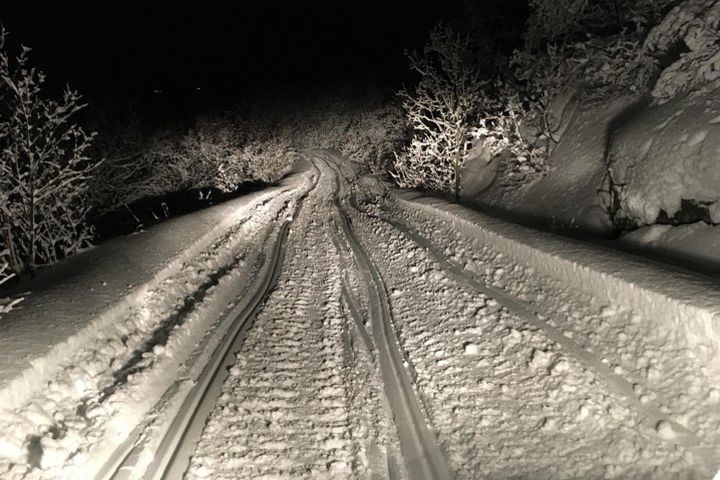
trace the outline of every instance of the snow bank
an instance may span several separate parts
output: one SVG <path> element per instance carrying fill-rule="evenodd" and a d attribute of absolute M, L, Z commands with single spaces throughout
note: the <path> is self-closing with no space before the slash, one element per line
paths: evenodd
<path fill-rule="evenodd" d="M 183 269 L 185 264 L 243 218 L 252 215 L 257 205 L 265 203 L 282 192 L 291 190 L 306 181 L 304 173 L 289 177 L 279 185 L 199 212 L 168 221 L 142 233 L 112 240 L 44 271 L 33 282 L 33 293 L 22 305 L 0 318 L 0 405 L 9 410 L 23 403 L 32 393 L 42 388 L 80 347 L 94 340 L 97 334 L 113 324 L 124 321 L 133 307 L 138 307 L 151 300 L 148 296 L 152 290 Z"/>
<path fill-rule="evenodd" d="M 720 223 L 720 171 L 717 167 L 717 152 L 720 147 L 720 109 L 717 105 L 720 94 L 720 0 L 688 0 L 675 7 L 647 36 L 643 50 L 661 63 L 670 63 L 660 73 L 651 91 L 652 102 L 610 132 L 608 155 L 612 176 L 618 196 L 619 210 L 615 217 L 628 220 L 639 225 L 650 225 L 658 221 L 658 216 L 663 213 L 671 218 L 681 211 L 683 200 L 702 207 L 707 207 L 714 223 Z"/>
<path fill-rule="evenodd" d="M 592 233 L 602 233 L 612 230 L 605 206 L 607 202 L 598 197 L 598 190 L 606 190 L 605 177 L 609 165 L 615 185 L 619 210 L 614 217 L 638 225 L 652 225 L 663 212 L 669 217 L 681 212 L 683 201 L 708 209 L 714 223 L 720 223 L 720 171 L 717 167 L 716 155 L 720 144 L 720 50 L 720 0 L 688 0 L 675 7 L 648 35 L 643 46 L 643 54 L 663 67 L 646 96 L 618 98 L 608 105 L 593 108 L 575 101 L 563 106 L 562 116 L 569 119 L 563 127 L 560 140 L 547 162 L 551 170 L 545 177 L 507 192 L 495 185 L 475 200 L 480 206 L 489 204 L 527 221 L 548 223 L 568 229 L 576 228 Z"/>
<path fill-rule="evenodd" d="M 654 225 L 640 228 L 625 235 L 619 240 L 621 244 L 654 252 L 671 257 L 678 258 L 691 265 L 696 266 L 705 271 L 714 273 L 720 271 L 720 259 L 718 255 L 720 251 L 720 226 L 710 225 L 703 222 L 697 222 L 692 224 L 675 226 L 667 225 Z"/>
<path fill-rule="evenodd" d="M 398 200 L 412 208 L 417 208 L 433 215 L 439 215 L 475 236 L 493 248 L 546 275 L 562 280 L 595 295 L 602 294 L 657 322 L 659 328 L 676 330 L 685 336 L 689 344 L 708 365 L 716 364 L 716 355 L 720 353 L 720 293 L 716 284 L 707 279 L 688 272 L 666 268 L 634 256 L 610 250 L 510 223 L 440 200 L 421 196 L 417 193 L 396 191 Z"/>

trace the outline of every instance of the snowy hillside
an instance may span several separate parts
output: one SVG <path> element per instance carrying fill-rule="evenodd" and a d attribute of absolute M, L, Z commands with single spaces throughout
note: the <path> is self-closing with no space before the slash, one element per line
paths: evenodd
<path fill-rule="evenodd" d="M 503 186 L 501 177 L 489 188 L 467 200 L 474 204 L 492 206 L 530 222 L 570 231 L 607 235 L 615 231 L 660 224 L 677 225 L 673 227 L 654 228 L 653 234 L 644 234 L 642 228 L 632 235 L 634 245 L 647 245 L 651 235 L 653 251 L 666 254 L 667 259 L 687 257 L 690 264 L 707 259 L 717 264 L 720 254 L 708 244 L 716 235 L 714 226 L 719 223 L 720 178 L 715 153 L 718 149 L 720 112 L 717 108 L 718 90 L 715 60 L 719 51 L 717 27 L 718 2 L 692 0 L 681 4 L 670 12 L 645 38 L 642 52 L 637 53 L 665 63 L 648 92 L 616 98 L 606 96 L 603 102 L 586 103 L 580 90 L 571 102 L 554 111 L 554 116 L 565 121 L 559 131 L 559 140 L 548 160 L 548 172 L 540 178 L 509 190 Z M 689 228 L 695 222 L 704 222 L 708 228 Z M 682 229 L 682 234 L 672 232 L 675 228 Z"/>

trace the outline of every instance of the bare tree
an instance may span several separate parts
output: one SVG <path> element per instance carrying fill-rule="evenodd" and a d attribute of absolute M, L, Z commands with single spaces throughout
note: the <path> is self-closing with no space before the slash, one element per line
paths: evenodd
<path fill-rule="evenodd" d="M 469 51 L 469 39 L 455 32 L 447 25 L 439 25 L 431 31 L 429 41 L 422 54 L 408 55 L 412 69 L 420 75 L 420 80 L 414 92 L 404 90 L 399 93 L 409 122 L 414 132 L 410 146 L 396 156 L 393 175 L 398 184 L 404 187 L 421 187 L 433 190 L 448 191 L 459 196 L 461 170 L 466 159 L 470 143 L 470 125 L 481 98 L 480 71 L 468 61 Z"/>
<path fill-rule="evenodd" d="M 12 60 L 5 48 L 6 31 L 0 33 L 0 94 L 3 98 L 0 113 L 0 223 L 5 254 L 11 269 L 17 273 L 57 261 L 61 257 L 75 252 L 90 240 L 92 231 L 84 220 L 88 209 L 87 188 L 93 164 L 85 154 L 95 134 L 88 134 L 72 121 L 72 117 L 85 106 L 77 92 L 66 89 L 60 102 L 43 97 L 44 74 L 28 64 L 29 48 L 23 46 L 19 55 Z"/>

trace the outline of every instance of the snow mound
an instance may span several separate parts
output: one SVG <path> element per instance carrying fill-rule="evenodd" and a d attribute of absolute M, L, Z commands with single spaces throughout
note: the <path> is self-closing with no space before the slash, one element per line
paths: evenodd
<path fill-rule="evenodd" d="M 649 225 L 656 223 L 662 211 L 671 218 L 681 211 L 683 200 L 702 207 L 707 207 L 713 222 L 720 222 L 720 172 L 717 166 L 717 153 L 720 149 L 720 105 L 720 87 L 703 95 L 678 97 L 661 104 L 648 106 L 628 122 L 614 132 L 610 140 L 609 155 L 613 179 L 618 191 L 619 209 L 616 213 L 616 218 L 627 219 L 639 225 Z"/>
<path fill-rule="evenodd" d="M 720 250 L 720 226 L 709 225 L 703 222 L 697 222 L 693 224 L 676 226 L 666 225 L 654 225 L 640 228 L 623 236 L 620 243 L 673 256 L 679 256 L 690 263 L 703 267 L 707 270 L 720 270 L 720 259 L 717 254 Z"/>

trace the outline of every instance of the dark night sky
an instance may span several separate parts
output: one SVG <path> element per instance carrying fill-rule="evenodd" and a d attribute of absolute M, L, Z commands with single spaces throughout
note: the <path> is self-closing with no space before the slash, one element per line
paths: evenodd
<path fill-rule="evenodd" d="M 10 43 L 22 42 L 33 48 L 33 61 L 55 80 L 67 81 L 82 91 L 103 94 L 145 94 L 158 87 L 169 93 L 192 90 L 196 85 L 219 92 L 251 91 L 255 88 L 318 82 L 363 75 L 382 75 L 394 80 L 408 69 L 402 54 L 404 48 L 422 46 L 430 27 L 443 17 L 451 17 L 461 12 L 461 1 L 445 0 L 424 3 L 412 0 L 390 1 L 363 0 L 350 2 L 340 0 L 307 2 L 270 0 L 256 1 L 177 3 L 145 2 L 3 0 L 0 4 L 0 20 L 11 33 Z"/>

